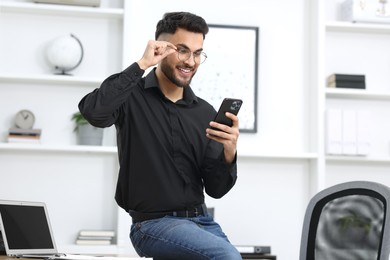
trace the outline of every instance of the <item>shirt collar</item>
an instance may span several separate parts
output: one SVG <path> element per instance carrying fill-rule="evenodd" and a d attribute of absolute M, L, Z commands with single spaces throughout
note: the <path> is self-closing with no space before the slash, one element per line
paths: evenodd
<path fill-rule="evenodd" d="M 176 102 L 179 104 L 187 104 L 198 103 L 198 99 L 195 94 L 192 90 L 190 86 L 188 86 L 184 88 L 184 90 L 183 99 L 182 99 Z M 156 68 L 155 68 L 150 72 L 149 72 L 145 78 L 145 89 L 154 88 L 158 88 L 162 95 L 163 95 L 160 89 L 158 82 L 157 77 L 155 73 Z"/>

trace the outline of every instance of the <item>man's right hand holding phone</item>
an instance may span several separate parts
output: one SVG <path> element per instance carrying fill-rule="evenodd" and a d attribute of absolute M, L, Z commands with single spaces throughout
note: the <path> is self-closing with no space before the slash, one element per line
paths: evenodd
<path fill-rule="evenodd" d="M 224 113 L 228 118 L 232 120 L 232 125 L 231 127 L 227 125 L 221 124 L 214 121 L 210 121 L 210 128 L 206 128 L 206 136 L 211 139 L 220 143 L 224 145 L 224 151 L 225 161 L 228 163 L 232 163 L 235 157 L 237 149 L 237 143 L 239 135 L 239 120 L 237 116 L 229 112 Z"/>

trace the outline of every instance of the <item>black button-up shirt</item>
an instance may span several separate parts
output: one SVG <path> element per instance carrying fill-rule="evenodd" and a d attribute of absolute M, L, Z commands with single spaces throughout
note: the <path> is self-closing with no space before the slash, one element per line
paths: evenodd
<path fill-rule="evenodd" d="M 203 188 L 210 197 L 219 198 L 226 194 L 234 185 L 237 177 L 237 169 L 235 160 L 231 165 L 225 162 L 223 152 L 223 145 L 207 138 L 205 131 L 216 114 L 215 109 L 203 99 L 196 97 L 190 87 L 184 88 L 184 98 L 174 103 L 166 98 L 160 90 L 154 69 L 143 79 L 143 71 L 136 62 L 121 73 L 115 74 L 106 79 L 99 88 L 88 94 L 80 101 L 79 106 L 80 111 L 91 124 L 100 127 L 107 127 L 115 124 L 117 131 L 118 152 L 120 168 L 115 198 L 118 204 L 127 211 L 132 210 L 143 212 L 157 212 L 184 209 L 204 202 Z"/>

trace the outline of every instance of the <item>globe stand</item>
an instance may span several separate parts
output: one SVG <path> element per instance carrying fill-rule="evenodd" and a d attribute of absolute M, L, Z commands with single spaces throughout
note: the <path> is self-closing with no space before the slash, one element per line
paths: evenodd
<path fill-rule="evenodd" d="M 72 76 L 74 75 L 66 72 L 70 70 L 64 70 L 56 67 L 55 69 L 58 70 L 60 70 L 60 72 L 53 73 L 56 75 L 71 76 Z"/>

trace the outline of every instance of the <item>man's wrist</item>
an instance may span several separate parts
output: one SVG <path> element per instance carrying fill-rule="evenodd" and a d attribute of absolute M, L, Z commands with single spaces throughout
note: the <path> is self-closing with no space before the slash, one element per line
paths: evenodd
<path fill-rule="evenodd" d="M 226 163 L 231 164 L 235 162 L 236 161 L 237 151 L 236 151 L 233 153 L 228 153 L 225 149 L 224 152 L 224 158 Z"/>
<path fill-rule="evenodd" d="M 145 63 L 142 59 L 138 61 L 137 64 L 139 65 L 140 69 L 145 70 L 149 68 L 150 67 L 146 64 Z"/>

